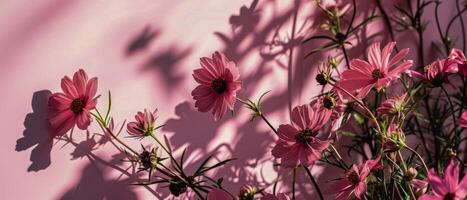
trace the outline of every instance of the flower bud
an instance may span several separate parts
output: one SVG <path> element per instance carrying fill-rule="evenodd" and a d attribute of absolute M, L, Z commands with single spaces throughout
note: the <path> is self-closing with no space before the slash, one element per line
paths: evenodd
<path fill-rule="evenodd" d="M 416 177 L 418 173 L 416 169 L 412 167 L 410 168 L 406 171 L 404 175 L 404 179 L 410 182 L 411 181 Z"/>
<path fill-rule="evenodd" d="M 326 76 L 322 73 L 318 73 L 320 74 L 317 74 L 315 78 L 317 82 L 321 85 L 326 85 L 328 81 L 326 80 Z"/>
<path fill-rule="evenodd" d="M 174 178 L 174 179 L 170 181 L 169 188 L 171 194 L 177 197 L 182 194 L 186 192 L 187 191 L 187 187 L 186 183 L 181 180 L 178 178 Z"/>
<path fill-rule="evenodd" d="M 245 187 L 244 185 L 240 191 L 238 196 L 240 200 L 253 200 L 255 195 L 257 191 L 257 188 L 253 186 L 246 185 Z"/>

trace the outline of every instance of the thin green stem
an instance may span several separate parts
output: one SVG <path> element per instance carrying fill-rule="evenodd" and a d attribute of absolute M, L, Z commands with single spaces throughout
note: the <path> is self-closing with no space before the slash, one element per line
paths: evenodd
<path fill-rule="evenodd" d="M 261 113 L 260 116 L 263 120 L 264 121 L 268 124 L 269 127 L 273 130 L 276 135 L 279 133 L 277 131 L 267 119 L 264 114 Z"/>

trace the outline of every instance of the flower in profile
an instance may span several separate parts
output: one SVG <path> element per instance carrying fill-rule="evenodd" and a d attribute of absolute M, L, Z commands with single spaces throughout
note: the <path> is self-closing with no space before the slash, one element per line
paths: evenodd
<path fill-rule="evenodd" d="M 236 92 L 240 89 L 242 84 L 239 78 L 239 73 L 235 64 L 229 60 L 222 53 L 216 52 L 210 58 L 204 57 L 200 59 L 201 69 L 194 69 L 193 76 L 196 82 L 200 84 L 191 93 L 195 101 L 195 108 L 196 106 L 200 112 L 207 112 L 212 109 L 212 112 L 216 121 L 220 119 L 227 109 L 233 110 L 234 104 L 236 101 Z"/>
<path fill-rule="evenodd" d="M 323 141 L 317 138 L 318 132 L 327 122 L 330 118 L 331 112 L 327 111 L 321 103 L 312 102 L 312 104 L 307 104 L 295 107 L 292 112 L 291 116 L 292 124 L 284 124 L 279 126 L 278 133 L 279 138 L 277 141 L 275 146 L 272 151 L 272 155 L 277 158 L 281 158 L 281 165 L 287 167 L 295 167 L 300 163 L 305 166 L 311 165 L 321 157 L 321 151 L 327 148 L 330 143 L 329 139 Z"/>
<path fill-rule="evenodd" d="M 157 109 L 156 109 L 152 112 L 151 112 L 146 109 L 145 108 L 144 112 L 138 112 L 135 116 L 135 120 L 137 120 L 133 122 L 129 122 L 127 125 L 127 131 L 132 137 L 136 137 L 140 138 L 152 135 L 154 130 L 158 129 L 160 126 L 159 127 L 155 127 L 154 123 L 157 118 Z"/>
<path fill-rule="evenodd" d="M 216 188 L 214 188 L 208 193 L 207 200 L 233 200 L 233 198 L 232 196 L 222 189 Z"/>
<path fill-rule="evenodd" d="M 404 102 L 407 95 L 407 93 L 404 93 L 404 94 L 400 96 L 396 96 L 386 100 L 382 102 L 379 108 L 377 108 L 377 110 L 378 114 L 379 114 L 386 117 L 390 117 L 397 116 L 403 112 L 404 110 Z"/>
<path fill-rule="evenodd" d="M 247 186 L 243 186 L 241 190 L 239 192 L 239 196 L 238 194 L 239 200 L 253 200 L 255 195 L 257 192 L 257 188 L 253 186 L 245 185 Z"/>
<path fill-rule="evenodd" d="M 430 169 L 428 173 L 428 181 L 432 189 L 433 194 L 425 194 L 418 199 L 423 200 L 464 200 L 467 196 L 467 176 L 464 176 L 460 182 L 459 179 L 459 168 L 458 164 L 451 160 L 449 164 L 445 170 L 444 177 L 440 177 L 435 173 L 434 169 Z"/>
<path fill-rule="evenodd" d="M 430 83 L 432 87 L 438 87 L 442 86 L 443 83 L 449 83 L 449 81 L 448 77 L 450 74 L 457 73 L 458 70 L 456 61 L 448 58 L 448 59 L 437 60 L 432 63 L 424 68 L 424 74 L 411 70 L 408 71 L 408 75 L 414 77 L 418 78 Z"/>
<path fill-rule="evenodd" d="M 413 179 L 411 183 L 412 186 L 414 190 L 414 194 L 418 197 L 426 193 L 428 186 L 428 182 L 424 180 L 417 179 Z"/>
<path fill-rule="evenodd" d="M 343 99 L 337 94 L 340 94 L 334 90 L 336 89 L 333 89 L 325 94 L 321 97 L 316 100 L 319 103 L 324 106 L 325 110 L 331 112 L 331 116 L 330 118 L 332 122 L 331 125 L 331 133 L 335 133 L 341 126 L 343 121 L 344 121 L 344 116 L 346 107 L 346 103 L 347 101 Z"/>
<path fill-rule="evenodd" d="M 381 168 L 380 161 L 379 157 L 373 160 L 369 160 L 359 165 L 352 165 L 350 169 L 344 173 L 344 177 L 339 179 L 328 188 L 325 192 L 331 194 L 336 194 L 336 199 L 339 200 L 349 199 L 353 196 L 358 199 L 363 199 L 365 193 L 367 189 L 366 180 L 370 173 L 370 172 Z"/>
<path fill-rule="evenodd" d="M 462 127 L 467 128 L 467 111 L 463 112 L 461 116 L 458 120 L 458 124 Z"/>
<path fill-rule="evenodd" d="M 61 136 L 63 135 L 76 125 L 80 129 L 85 130 L 90 125 L 91 117 L 90 110 L 94 109 L 97 103 L 97 99 L 99 96 L 95 97 L 97 90 L 97 78 L 95 77 L 89 80 L 84 70 L 80 69 L 79 71 L 75 72 L 72 79 L 67 76 L 61 79 L 61 87 L 63 92 L 54 93 L 49 97 L 48 104 L 48 117 L 47 117 L 53 136 Z"/>
<path fill-rule="evenodd" d="M 369 92 L 373 88 L 380 90 L 388 86 L 394 80 L 398 78 L 401 73 L 407 71 L 412 66 L 413 62 L 410 60 L 402 60 L 402 58 L 406 56 L 410 49 L 404 49 L 402 50 L 391 58 L 391 53 L 395 45 L 395 42 L 390 42 L 380 51 L 380 43 L 375 43 L 371 45 L 368 54 L 369 62 L 359 59 L 353 59 L 350 64 L 350 68 L 341 74 L 341 79 L 338 83 L 339 86 L 353 94 L 357 94 L 357 98 L 364 98 Z"/>
<path fill-rule="evenodd" d="M 286 195 L 284 193 L 280 193 L 275 196 L 272 194 L 267 194 L 263 196 L 260 200 L 290 200 L 290 198 Z"/>
<path fill-rule="evenodd" d="M 463 75 L 463 76 L 467 76 L 467 59 L 462 50 L 455 48 L 451 51 L 451 52 L 448 58 L 454 60 L 457 64 L 457 66 L 459 73 Z"/>

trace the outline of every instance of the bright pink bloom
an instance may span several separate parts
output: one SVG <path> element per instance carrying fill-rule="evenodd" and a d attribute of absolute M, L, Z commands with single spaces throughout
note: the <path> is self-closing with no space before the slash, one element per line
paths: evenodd
<path fill-rule="evenodd" d="M 275 196 L 271 194 L 267 194 L 260 199 L 261 200 L 290 200 L 290 198 L 283 193 L 280 193 Z"/>
<path fill-rule="evenodd" d="M 368 56 L 369 62 L 359 59 L 353 59 L 350 64 L 350 69 L 345 71 L 341 75 L 341 79 L 338 83 L 339 86 L 353 94 L 357 94 L 357 98 L 364 98 L 372 88 L 379 90 L 388 86 L 393 81 L 398 78 L 401 73 L 407 71 L 412 66 L 413 62 L 410 60 L 402 60 L 403 57 L 407 55 L 409 49 L 403 49 L 390 60 L 391 54 L 395 45 L 395 42 L 390 42 L 380 51 L 380 43 L 376 43 L 372 44 L 368 52 Z"/>
<path fill-rule="evenodd" d="M 467 128 L 467 111 L 463 112 L 461 116 L 458 120 L 458 124 L 462 127 Z"/>
<path fill-rule="evenodd" d="M 445 170 L 444 177 L 437 176 L 434 170 L 430 169 L 428 173 L 428 181 L 433 191 L 433 195 L 427 194 L 420 197 L 419 200 L 447 200 L 445 199 L 454 200 L 464 200 L 467 196 L 467 175 L 459 182 L 459 168 L 458 164 L 453 161 L 451 161 Z"/>
<path fill-rule="evenodd" d="M 151 112 L 146 109 L 145 108 L 144 112 L 138 112 L 135 116 L 136 121 L 127 123 L 127 131 L 131 136 L 136 137 L 143 137 L 151 135 L 153 132 L 157 127 L 154 126 L 155 121 L 157 118 L 157 109 L 152 112 Z"/>
<path fill-rule="evenodd" d="M 314 103 L 295 107 L 292 112 L 291 117 L 293 124 L 284 124 L 279 126 L 278 133 L 279 138 L 277 141 L 275 146 L 272 151 L 272 155 L 277 158 L 281 158 L 282 166 L 291 167 L 295 167 L 300 163 L 305 166 L 311 165 L 320 158 L 321 151 L 327 148 L 330 143 L 329 139 L 323 141 L 317 138 L 318 131 L 325 125 L 331 116 L 331 112 L 327 111 L 321 103 Z"/>
<path fill-rule="evenodd" d="M 348 199 L 352 196 L 354 196 L 358 199 L 362 199 L 367 189 L 366 180 L 369 175 L 371 171 L 376 170 L 381 168 L 380 161 L 379 157 L 373 160 L 369 160 L 359 165 L 353 165 L 346 173 L 345 171 L 345 176 L 338 180 L 328 188 L 325 192 L 331 194 L 337 193 L 336 200 L 341 200 Z"/>
<path fill-rule="evenodd" d="M 457 73 L 458 69 L 457 64 L 454 60 L 450 59 L 444 59 L 440 60 L 437 60 L 425 67 L 424 72 L 424 74 L 411 70 L 408 71 L 408 75 L 411 76 L 422 79 L 423 80 L 431 83 L 433 87 L 438 87 L 442 85 L 444 83 L 449 83 L 448 77 L 450 74 Z"/>
<path fill-rule="evenodd" d="M 233 110 L 234 104 L 236 100 L 236 92 L 240 89 L 242 84 L 239 78 L 239 73 L 235 64 L 229 60 L 221 53 L 215 52 L 211 58 L 204 57 L 200 59 L 201 68 L 194 70 L 193 74 L 194 80 L 200 84 L 192 92 L 192 97 L 196 100 L 195 105 L 200 112 L 207 112 L 212 109 L 212 112 L 216 121 L 220 119 L 227 109 Z"/>
<path fill-rule="evenodd" d="M 53 136 L 62 136 L 68 131 L 76 125 L 80 129 L 84 130 L 89 126 L 91 119 L 90 110 L 94 109 L 97 103 L 98 96 L 95 97 L 97 89 L 97 78 L 95 77 L 89 80 L 84 70 L 81 69 L 74 73 L 73 80 L 66 76 L 61 80 L 61 86 L 63 93 L 61 92 L 55 93 L 50 96 L 48 103 L 48 107 L 49 111 L 48 116 L 48 120 Z"/>
<path fill-rule="evenodd" d="M 214 188 L 208 193 L 207 200 L 233 200 L 233 197 L 229 194 L 223 190 L 218 188 Z"/>
<path fill-rule="evenodd" d="M 401 113 L 404 109 L 404 105 L 403 104 L 406 97 L 407 93 L 402 94 L 404 95 L 394 97 L 386 100 L 382 102 L 379 108 L 377 108 L 378 115 L 379 114 L 387 117 L 396 116 Z"/>
<path fill-rule="evenodd" d="M 325 110 L 326 111 L 331 112 L 331 116 L 330 118 L 332 122 L 331 127 L 331 133 L 335 133 L 341 126 L 344 119 L 344 112 L 346 108 L 346 103 L 347 101 L 343 99 L 338 95 L 339 93 L 335 91 L 334 90 L 327 93 L 327 94 L 313 101 L 312 104 L 316 101 L 320 104 L 324 106 Z"/>
<path fill-rule="evenodd" d="M 453 59 L 457 64 L 458 71 L 464 76 L 467 76 L 467 59 L 463 52 L 460 49 L 454 48 L 451 52 L 449 56 L 449 59 Z"/>

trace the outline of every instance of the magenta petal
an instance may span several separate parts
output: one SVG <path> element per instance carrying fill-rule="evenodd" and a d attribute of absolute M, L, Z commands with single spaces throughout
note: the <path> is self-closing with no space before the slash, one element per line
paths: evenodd
<path fill-rule="evenodd" d="M 69 77 L 65 76 L 61 81 L 61 87 L 63 91 L 65 94 L 70 96 L 74 99 L 79 97 L 78 91 L 77 90 L 71 79 Z"/>
<path fill-rule="evenodd" d="M 87 84 L 86 89 L 86 96 L 89 98 L 93 98 L 96 94 L 97 90 L 98 82 L 96 77 L 95 77 L 91 79 L 90 79 Z"/>
<path fill-rule="evenodd" d="M 76 116 L 76 123 L 78 128 L 82 130 L 88 129 L 87 128 L 90 124 L 91 120 L 90 118 L 90 114 L 88 112 L 84 111 L 82 113 Z"/>
<path fill-rule="evenodd" d="M 85 94 L 86 90 L 87 74 L 83 71 L 85 70 L 80 69 L 77 73 L 76 71 L 73 77 L 73 82 L 80 97 L 83 97 Z"/>
<path fill-rule="evenodd" d="M 277 131 L 278 133 L 279 138 L 283 139 L 283 140 L 291 142 L 295 142 L 295 136 L 298 132 L 298 130 L 294 127 L 292 125 L 286 124 L 282 124 L 284 125 L 280 125 Z"/>

